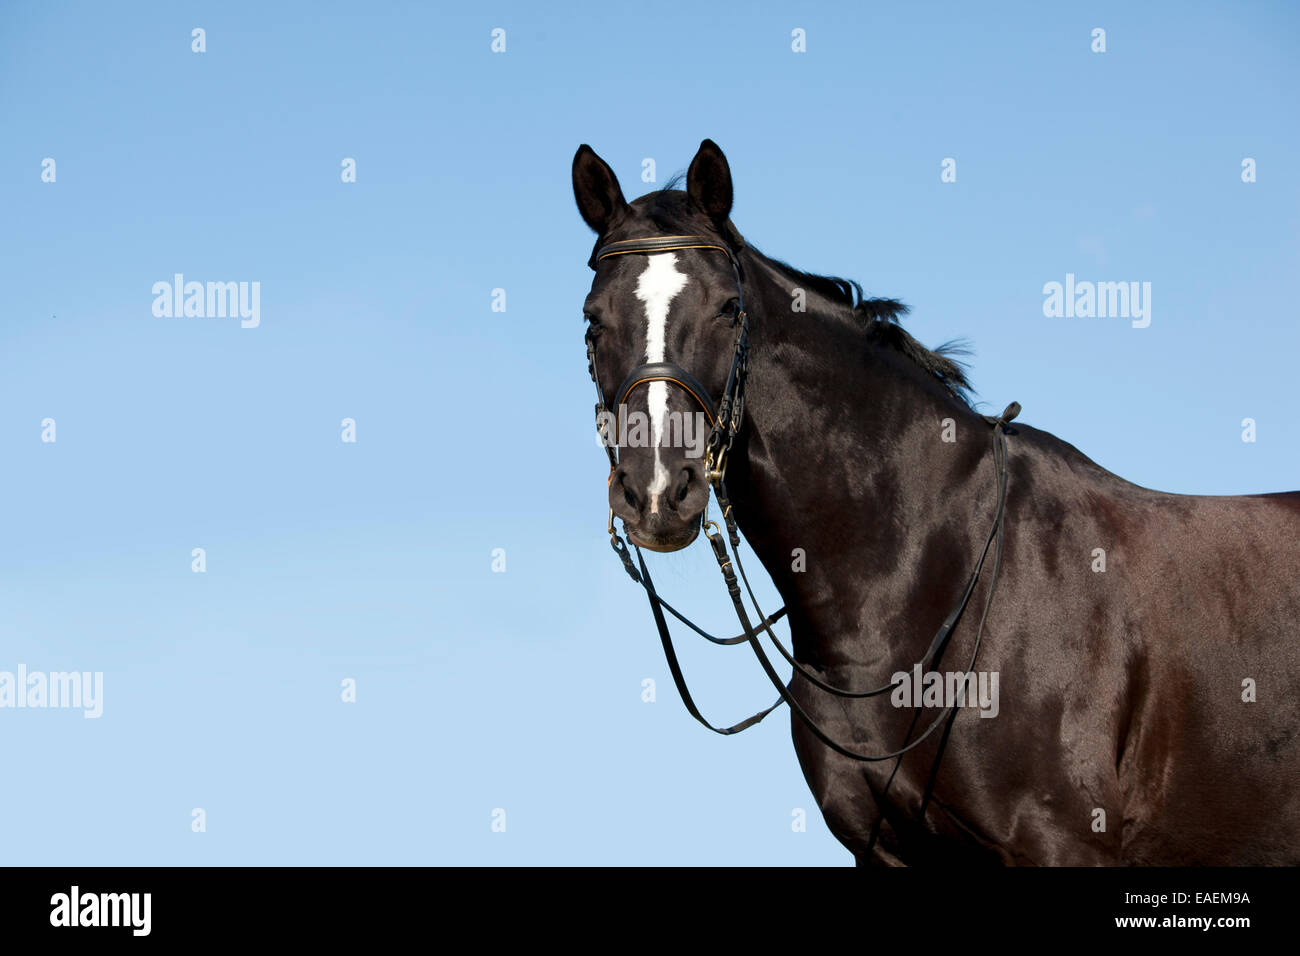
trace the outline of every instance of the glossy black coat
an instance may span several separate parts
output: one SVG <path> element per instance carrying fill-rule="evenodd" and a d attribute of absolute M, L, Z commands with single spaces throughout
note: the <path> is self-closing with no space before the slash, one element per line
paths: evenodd
<path fill-rule="evenodd" d="M 882 796 L 893 762 L 863 764 L 834 754 L 794 719 L 791 728 L 803 772 L 832 832 L 865 864 L 1298 864 L 1300 853 L 1300 493 L 1222 497 L 1174 495 L 1139 487 L 1105 470 L 1053 434 L 1016 422 L 1008 429 L 1009 478 L 1004 565 L 976 669 L 1000 674 L 1000 713 L 991 720 L 965 709 L 957 716 L 926 818 L 917 812 L 939 736 L 904 757 L 891 789 Z M 806 312 L 791 311 L 800 274 L 742 244 L 730 221 L 731 181 L 722 152 L 706 140 L 684 191 L 657 192 L 627 205 L 608 167 L 584 146 L 575 158 L 574 183 L 580 210 L 603 242 L 636 236 L 687 232 L 732 242 L 741 263 L 751 343 L 747 417 L 726 477 L 741 528 L 787 603 L 796 658 L 827 681 L 843 687 L 877 686 L 918 659 L 958 598 L 993 517 L 995 488 L 987 423 L 933 373 L 868 329 L 872 320 L 838 296 L 805 289 Z M 681 258 L 698 285 L 674 313 L 668 359 L 690 370 L 717 395 L 731 339 L 715 310 L 734 283 L 724 257 L 686 254 Z M 903 742 L 914 713 L 881 699 L 841 701 L 797 678 L 789 685 L 807 710 L 837 741 L 867 752 L 891 751 Z M 598 321 L 598 367 L 605 382 L 642 360 L 631 320 L 634 267 L 625 263 L 599 269 L 587 305 Z M 660 528 L 666 539 L 689 541 L 703 499 L 687 474 L 680 526 Z M 976 616 L 968 611 L 944 660 L 949 670 L 969 656 Z M 628 449 L 622 458 L 629 495 L 645 480 L 648 455 Z M 986 574 L 970 604 L 981 611 L 988 597 Z M 868 854 L 868 834 L 881 816 L 880 841 Z M 1243 701 L 1245 681 L 1256 684 L 1255 702 Z M 806 570 L 793 570 L 795 549 L 806 555 Z M 1105 572 L 1097 571 L 1097 548 L 1105 551 Z"/>

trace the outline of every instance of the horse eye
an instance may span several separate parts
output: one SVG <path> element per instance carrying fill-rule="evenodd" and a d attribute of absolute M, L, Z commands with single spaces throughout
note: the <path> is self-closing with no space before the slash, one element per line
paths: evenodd
<path fill-rule="evenodd" d="M 731 298 L 719 313 L 719 317 L 735 319 L 738 316 L 740 307 L 739 298 Z"/>

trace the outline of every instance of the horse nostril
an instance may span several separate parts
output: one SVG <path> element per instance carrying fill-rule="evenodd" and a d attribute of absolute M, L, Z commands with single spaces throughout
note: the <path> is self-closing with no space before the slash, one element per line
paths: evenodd
<path fill-rule="evenodd" d="M 676 502 L 679 504 L 685 500 L 689 491 L 690 485 L 693 475 L 689 469 L 683 469 L 681 473 L 679 486 L 676 496 Z"/>
<path fill-rule="evenodd" d="M 632 518 L 640 514 L 641 508 L 641 502 L 625 469 L 620 466 L 613 477 L 610 490 L 610 507 L 621 513 L 626 518 Z M 618 501 L 621 492 L 622 502 Z"/>

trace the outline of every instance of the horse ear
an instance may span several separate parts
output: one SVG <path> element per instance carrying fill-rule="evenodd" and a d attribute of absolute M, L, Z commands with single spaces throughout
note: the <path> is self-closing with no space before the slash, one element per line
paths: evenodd
<path fill-rule="evenodd" d="M 711 139 L 704 139 L 689 168 L 687 179 L 687 191 L 691 198 L 705 210 L 715 223 L 721 225 L 727 221 L 733 203 L 733 187 L 728 163 L 721 149 Z"/>
<path fill-rule="evenodd" d="M 627 205 L 614 172 L 588 145 L 582 144 L 577 151 L 573 160 L 572 175 L 575 198 L 582 218 L 598 235 L 603 235 L 616 215 L 622 212 Z"/>

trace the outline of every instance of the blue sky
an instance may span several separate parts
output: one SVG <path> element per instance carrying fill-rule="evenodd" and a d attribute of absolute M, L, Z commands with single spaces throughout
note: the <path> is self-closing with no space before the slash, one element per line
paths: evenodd
<path fill-rule="evenodd" d="M 735 223 L 753 244 L 804 269 L 848 276 L 913 306 L 907 327 L 926 343 L 969 338 L 973 381 L 988 411 L 1020 400 L 1024 421 L 1053 431 L 1125 478 L 1163 490 L 1224 495 L 1298 488 L 1294 376 L 1300 239 L 1295 8 L 1284 4 L 748 4 L 552 7 L 316 4 L 19 4 L 0 10 L 0 273 L 6 293 L 0 312 L 0 669 L 103 671 L 105 712 L 1 709 L 0 862 L 20 864 L 401 863 L 846 864 L 800 776 L 784 714 L 734 739 L 706 734 L 676 700 L 646 606 L 605 543 L 605 458 L 594 442 L 580 318 L 592 238 L 574 209 L 568 171 L 577 144 L 589 142 L 638 196 L 643 158 L 655 158 L 660 184 L 709 136 L 728 153 L 736 185 Z M 769 702 L 770 689 L 749 654 L 682 638 L 684 664 L 706 713 L 729 722 Z M 1044 318 L 1042 286 L 1066 277 L 1152 283 L 1152 321 Z M 179 272 L 191 280 L 260 282 L 260 326 L 243 330 L 236 318 L 155 318 L 152 287 Z M 728 607 L 702 545 L 653 565 L 668 598 L 723 631 Z M 1090 52 L 1093 28 L 1106 29 L 1107 52 Z M 792 29 L 806 30 L 807 53 L 791 52 Z M 190 571 L 194 547 L 206 549 L 207 572 Z M 191 52 L 192 28 L 206 30 L 206 53 Z M 957 182 L 939 181 L 946 157 L 957 160 Z M 795 808 L 808 811 L 808 832 L 791 832 Z M 357 182 L 340 182 L 345 157 L 356 159 Z M 492 573 L 492 549 L 506 549 L 506 573 Z M 658 681 L 657 702 L 641 701 L 643 679 Z M 506 29 L 506 53 L 490 52 L 495 27 Z M 344 678 L 356 680 L 356 703 L 339 700 Z M 1245 417 L 1257 421 L 1257 442 L 1240 440 Z M 356 421 L 356 443 L 340 440 L 342 419 Z M 207 832 L 191 832 L 193 808 L 205 810 Z M 1241 182 L 1245 157 L 1256 160 L 1257 182 Z M 493 809 L 506 810 L 506 832 L 491 832 Z M 495 288 L 507 290 L 506 312 L 490 310 Z"/>

